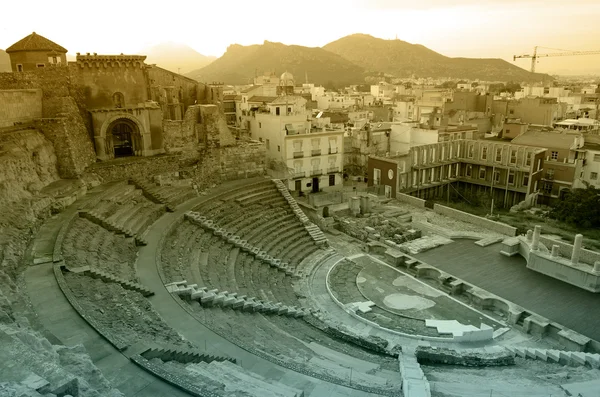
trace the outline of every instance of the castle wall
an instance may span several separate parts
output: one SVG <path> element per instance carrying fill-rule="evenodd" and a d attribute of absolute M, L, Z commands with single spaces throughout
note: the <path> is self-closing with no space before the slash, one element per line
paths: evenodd
<path fill-rule="evenodd" d="M 150 98 L 160 104 L 165 119 L 172 120 L 181 120 L 189 106 L 191 106 L 203 100 L 202 95 L 204 91 L 204 85 L 184 76 L 156 66 L 150 66 L 146 69 L 150 86 Z M 173 117 L 177 114 L 178 117 Z"/>
<path fill-rule="evenodd" d="M 16 123 L 21 122 L 28 122 L 34 119 L 42 117 L 42 91 L 39 89 L 19 89 L 15 90 L 4 90 L 0 91 L 0 127 L 12 126 Z"/>
<path fill-rule="evenodd" d="M 112 96 L 117 92 L 122 93 L 124 100 L 123 107 L 135 106 L 149 99 L 147 88 L 148 84 L 142 62 L 138 62 L 138 66 L 124 63 L 89 62 L 89 63 L 78 62 L 70 66 L 74 81 L 79 85 L 84 86 L 84 101 L 85 105 L 88 109 L 101 108 L 115 108 L 115 102 Z"/>

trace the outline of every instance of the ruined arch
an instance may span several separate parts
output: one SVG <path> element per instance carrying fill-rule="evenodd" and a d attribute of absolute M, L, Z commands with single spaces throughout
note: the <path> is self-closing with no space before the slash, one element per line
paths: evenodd
<path fill-rule="evenodd" d="M 141 156 L 146 145 L 145 138 L 145 130 L 143 125 L 137 118 L 130 114 L 126 113 L 118 113 L 106 119 L 102 125 L 99 138 L 104 144 L 104 157 L 110 158 L 129 155 L 134 156 Z"/>

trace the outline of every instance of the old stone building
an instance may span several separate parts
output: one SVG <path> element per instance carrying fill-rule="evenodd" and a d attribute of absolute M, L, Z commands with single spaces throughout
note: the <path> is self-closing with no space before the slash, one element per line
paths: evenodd
<path fill-rule="evenodd" d="M 67 66 L 66 55 L 67 49 L 34 32 L 7 48 L 6 51 L 10 56 L 11 67 L 13 72 L 21 72 L 34 70 L 40 68 L 54 66 Z"/>

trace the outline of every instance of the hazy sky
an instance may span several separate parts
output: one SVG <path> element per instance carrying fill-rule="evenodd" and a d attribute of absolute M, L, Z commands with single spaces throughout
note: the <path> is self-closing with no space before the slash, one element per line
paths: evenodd
<path fill-rule="evenodd" d="M 236 43 L 244 45 L 261 43 L 265 40 L 309 46 L 320 46 L 352 33 L 366 33 L 377 37 L 391 39 L 397 35 L 399 39 L 420 44 L 448 56 L 477 57 L 497 57 L 512 61 L 512 54 L 531 53 L 534 45 L 571 50 L 600 50 L 600 0 L 461 0 L 457 1 L 435 0 L 305 0 L 295 1 L 203 0 L 155 1 L 105 0 L 96 2 L 63 0 L 31 0 L 27 2 L 6 1 L 0 15 L 0 48 L 5 48 L 34 31 L 64 46 L 72 55 L 77 52 L 118 53 L 136 53 L 149 46 L 167 41 L 184 43 L 206 55 L 222 56 L 229 44 Z M 600 72 L 600 56 L 545 58 L 538 63 L 539 72 L 552 72 L 560 69 Z M 516 65 L 529 69 L 529 60 L 517 60 Z"/>

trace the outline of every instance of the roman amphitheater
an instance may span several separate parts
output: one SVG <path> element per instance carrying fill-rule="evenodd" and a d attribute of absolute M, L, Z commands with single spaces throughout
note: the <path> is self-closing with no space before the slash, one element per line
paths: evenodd
<path fill-rule="evenodd" d="M 543 234 L 540 228 L 519 235 L 515 228 L 436 204 L 432 209 L 417 198 L 400 194 L 396 200 L 351 186 L 334 192 L 301 197 L 287 189 L 294 182 L 268 175 L 264 143 L 231 136 L 218 103 L 218 86 L 205 86 L 145 65 L 139 57 L 84 55 L 66 69 L 0 74 L 0 117 L 0 159 L 0 396 L 9 396 L 363 396 L 600 396 L 600 254 L 584 249 L 578 236 L 573 246 Z M 142 101 L 131 105 L 128 94 L 94 96 L 101 76 L 128 81 L 140 70 L 151 75 Z M 181 78 L 181 103 L 164 100 L 165 84 L 177 84 Z M 134 136 L 134 146 L 113 146 L 126 134 Z"/>

